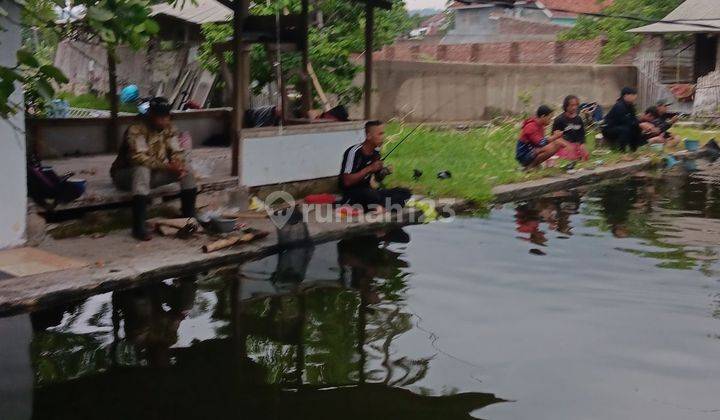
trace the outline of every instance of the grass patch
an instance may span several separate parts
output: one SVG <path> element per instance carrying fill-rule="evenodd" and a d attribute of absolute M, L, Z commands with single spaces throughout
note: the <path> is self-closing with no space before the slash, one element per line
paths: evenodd
<path fill-rule="evenodd" d="M 452 197 L 469 199 L 479 204 L 493 200 L 491 189 L 499 185 L 521 182 L 564 173 L 562 166 L 568 162 L 560 162 L 556 167 L 523 172 L 515 159 L 515 147 L 520 127 L 518 122 L 507 122 L 502 124 L 462 131 L 447 129 L 418 128 L 388 159 L 387 163 L 394 168 L 394 174 L 385 179 L 388 186 L 402 186 L 410 188 L 416 193 L 437 197 Z M 598 166 L 633 160 L 644 156 L 660 158 L 647 148 L 642 148 L 637 152 L 624 154 L 604 149 L 595 149 L 595 131 L 588 134 L 586 145 L 591 154 L 590 161 L 580 163 L 575 167 L 590 169 Z M 384 147 L 386 153 L 414 127 L 391 122 L 387 128 L 387 141 Z M 683 128 L 675 132 L 685 137 L 708 139 L 716 136 L 711 133 L 695 129 Z M 452 173 L 452 178 L 444 180 L 436 178 L 437 173 L 446 169 Z M 417 182 L 412 179 L 414 169 L 422 170 L 423 175 Z"/>
<path fill-rule="evenodd" d="M 87 93 L 79 95 L 75 95 L 68 92 L 62 92 L 58 94 L 58 98 L 62 99 L 68 102 L 71 107 L 76 108 L 103 110 L 110 110 L 110 105 L 109 101 L 105 96 L 101 97 L 91 93 Z M 126 104 L 120 103 L 120 112 L 138 113 L 137 106 L 130 104 Z"/>

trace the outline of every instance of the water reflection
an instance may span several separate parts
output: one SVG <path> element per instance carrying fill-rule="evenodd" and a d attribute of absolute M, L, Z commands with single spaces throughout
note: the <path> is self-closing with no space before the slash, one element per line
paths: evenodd
<path fill-rule="evenodd" d="M 228 267 L 205 274 L 169 280 L 152 286 L 96 296 L 79 303 L 32 314 L 34 333 L 31 350 L 35 381 L 33 419 L 94 418 L 147 418 L 160 419 L 228 417 L 271 418 L 470 418 L 470 411 L 502 401 L 491 394 L 407 390 L 426 376 L 434 357 L 419 357 L 398 353 L 394 342 L 414 327 L 404 303 L 407 288 L 405 264 L 397 246 L 410 240 L 404 231 L 350 239 L 311 248 L 295 249 L 240 267 Z"/>
<path fill-rule="evenodd" d="M 720 166 L 714 163 L 703 162 L 680 166 L 664 176 L 649 176 L 644 174 L 618 182 L 606 183 L 590 190 L 582 195 L 577 192 L 560 192 L 515 205 L 515 221 L 519 239 L 544 248 L 550 247 L 551 239 L 569 239 L 573 234 L 573 224 L 595 228 L 602 232 L 608 232 L 616 238 L 633 238 L 642 240 L 642 247 L 619 247 L 624 251 L 648 258 L 659 259 L 658 267 L 680 269 L 698 269 L 710 277 L 717 274 L 712 266 L 720 260 L 720 173 Z M 535 248 L 529 251 L 537 255 L 544 255 L 548 252 Z M 557 232 L 553 237 L 549 237 L 548 232 Z"/>

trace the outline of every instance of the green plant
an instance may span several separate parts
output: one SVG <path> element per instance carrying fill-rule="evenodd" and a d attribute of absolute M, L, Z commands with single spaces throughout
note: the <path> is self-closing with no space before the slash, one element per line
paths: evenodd
<path fill-rule="evenodd" d="M 44 108 L 45 102 L 53 96 L 55 91 L 53 85 L 67 82 L 65 75 L 49 63 L 41 61 L 32 51 L 23 48 L 16 51 L 16 64 L 12 66 L 0 66 L 0 117 L 7 118 L 11 115 L 16 113 L 22 108 L 22 104 L 13 102 L 12 97 L 18 87 L 23 86 L 25 90 L 25 109 L 30 111 Z M 8 17 L 8 13 L 1 5 L 5 3 L 16 3 L 11 7 L 22 7 L 24 4 L 18 0 L 3 0 L 0 4 L 0 16 Z M 0 26 L 0 30 L 7 30 Z"/>
<path fill-rule="evenodd" d="M 585 16 L 578 18 L 576 25 L 571 29 L 561 34 L 559 38 L 563 40 L 580 39 L 594 39 L 600 36 L 605 36 L 607 41 L 601 52 L 600 59 L 601 63 L 611 63 L 617 58 L 628 51 L 641 42 L 642 36 L 626 32 L 629 30 L 646 24 L 642 22 L 621 18 L 597 18 Z M 650 20 L 658 20 L 663 18 L 683 2 L 683 0 L 616 0 L 604 10 L 604 14 L 619 16 L 619 15 L 632 16 Z"/>
<path fill-rule="evenodd" d="M 353 59 L 353 55 L 364 52 L 364 25 L 365 19 L 364 8 L 355 3 L 339 0 L 324 0 L 314 3 L 315 11 L 320 11 L 323 16 L 322 26 L 317 24 L 309 27 L 308 40 L 310 60 L 321 85 L 327 92 L 337 95 L 339 103 L 353 103 L 359 100 L 362 93 L 360 88 L 353 85 L 353 80 L 361 68 Z M 392 10 L 376 10 L 375 19 L 374 45 L 376 49 L 393 42 L 400 35 L 410 30 L 414 22 L 405 9 L 403 0 L 394 0 Z M 204 66 L 215 73 L 219 70 L 217 59 L 212 51 L 212 44 L 227 40 L 233 35 L 230 24 L 205 24 L 202 29 L 205 40 L 201 47 L 199 59 Z M 275 79 L 276 75 L 271 63 L 275 61 L 277 57 L 268 55 L 262 46 L 254 45 L 251 51 L 251 71 L 254 81 L 253 88 L 258 91 Z M 274 2 L 269 3 L 259 2 L 253 4 L 249 13 L 257 15 L 275 15 L 279 7 L 292 13 L 300 13 L 300 0 L 285 0 L 278 3 Z M 296 70 L 301 67 L 301 57 L 298 52 L 282 53 L 281 64 L 288 83 L 295 84 L 299 82 L 299 76 Z M 226 53 L 225 60 L 231 63 L 231 54 Z"/>

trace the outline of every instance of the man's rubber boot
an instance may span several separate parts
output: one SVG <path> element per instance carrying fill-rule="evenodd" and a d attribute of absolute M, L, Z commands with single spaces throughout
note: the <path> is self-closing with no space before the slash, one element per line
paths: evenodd
<path fill-rule="evenodd" d="M 146 227 L 147 211 L 148 197 L 143 195 L 134 195 L 132 203 L 132 236 L 141 241 L 148 241 L 151 239 L 151 235 L 147 231 Z"/>
<path fill-rule="evenodd" d="M 181 203 L 181 207 L 182 217 L 188 217 L 186 218 L 196 217 L 196 204 L 197 188 L 192 188 L 194 189 L 181 190 L 180 195 Z"/>

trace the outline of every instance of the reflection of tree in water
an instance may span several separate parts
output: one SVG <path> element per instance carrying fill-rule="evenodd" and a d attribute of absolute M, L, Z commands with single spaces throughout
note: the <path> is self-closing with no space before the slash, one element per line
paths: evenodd
<path fill-rule="evenodd" d="M 633 237 L 644 240 L 646 244 L 657 249 L 651 250 L 627 248 L 619 248 L 623 251 L 644 257 L 662 260 L 657 266 L 661 268 L 684 269 L 697 269 L 707 275 L 714 275 L 711 267 L 720 259 L 717 246 L 704 246 L 703 242 L 698 240 L 697 230 L 698 220 L 718 226 L 712 219 L 720 217 L 720 209 L 717 205 L 717 201 L 720 197 L 717 186 L 710 183 L 702 182 L 689 174 L 676 174 L 660 178 L 633 178 L 619 182 L 606 184 L 592 191 L 589 196 L 598 200 L 588 200 L 586 213 L 600 215 L 601 218 L 587 221 L 586 225 L 610 232 L 617 238 Z"/>
<path fill-rule="evenodd" d="M 430 389 L 413 386 L 420 394 L 401 388 L 415 384 L 427 375 L 431 358 L 412 359 L 395 353 L 394 341 L 412 328 L 411 315 L 404 310 L 404 294 L 408 286 L 403 275 L 406 263 L 382 241 L 375 237 L 338 243 L 338 262 L 340 278 L 334 281 L 298 278 L 308 267 L 302 263 L 294 273 L 291 265 L 279 261 L 277 272 L 288 273 L 290 282 L 282 275 L 274 275 L 247 295 L 241 291 L 245 282 L 236 268 L 209 273 L 199 283 L 175 280 L 89 299 L 78 308 L 60 308 L 53 313 L 35 315 L 34 365 L 38 379 L 34 401 L 35 419 L 65 419 L 86 417 L 101 410 L 108 419 L 232 417 L 270 418 L 361 419 L 388 416 L 395 418 L 468 418 L 471 411 L 502 401 L 491 394 L 447 392 L 434 396 Z M 180 321 L 194 317 L 215 336 L 190 342 L 179 334 Z M 46 373 L 48 361 L 64 369 Z"/>

